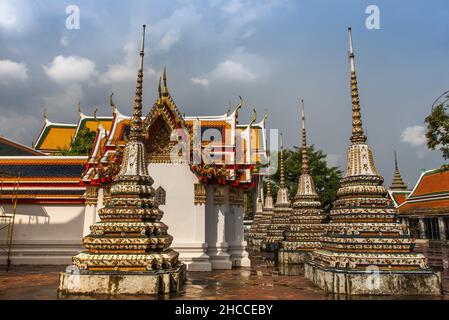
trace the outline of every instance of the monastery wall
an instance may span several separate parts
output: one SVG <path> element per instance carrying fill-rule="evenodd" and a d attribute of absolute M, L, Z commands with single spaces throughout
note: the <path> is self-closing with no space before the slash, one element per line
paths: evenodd
<path fill-rule="evenodd" d="M 85 208 L 83 204 L 65 205 L 48 204 L 44 205 L 34 204 L 18 204 L 16 212 L 16 217 L 13 236 L 13 248 L 11 254 L 11 258 L 12 264 L 67 264 L 71 262 L 71 257 L 78 252 L 82 248 L 81 241 L 83 233 L 83 225 Z M 0 246 L 6 249 L 7 231 L 5 228 L 1 233 L 0 238 Z M 7 204 L 3 204 L 0 209 L 8 214 L 12 212 L 12 205 Z M 2 249 L 0 255 L 0 264 L 6 264 L 6 254 Z"/>
<path fill-rule="evenodd" d="M 209 258 L 206 254 L 207 245 L 206 242 L 206 229 L 205 225 L 206 213 L 205 204 L 199 204 L 195 205 L 195 197 L 194 186 L 198 181 L 197 177 L 193 174 L 187 164 L 149 164 L 149 171 L 150 175 L 155 181 L 153 186 L 155 189 L 162 187 L 166 192 L 166 205 L 160 205 L 160 209 L 164 211 L 164 215 L 161 221 L 169 226 L 168 233 L 174 237 L 174 241 L 171 247 L 180 253 L 180 257 L 187 265 L 189 271 L 207 271 L 211 270 L 211 266 Z"/>

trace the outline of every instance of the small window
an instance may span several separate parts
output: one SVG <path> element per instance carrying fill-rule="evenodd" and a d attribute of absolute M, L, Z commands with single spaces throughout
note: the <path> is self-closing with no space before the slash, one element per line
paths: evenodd
<path fill-rule="evenodd" d="M 161 187 L 159 187 L 156 191 L 155 198 L 159 205 L 165 205 L 166 203 L 166 191 Z"/>

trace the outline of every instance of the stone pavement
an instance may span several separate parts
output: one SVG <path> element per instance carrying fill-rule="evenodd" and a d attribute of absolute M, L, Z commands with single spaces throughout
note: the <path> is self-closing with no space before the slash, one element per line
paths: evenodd
<path fill-rule="evenodd" d="M 321 300 L 334 299 L 349 299 L 346 297 L 327 295 L 302 276 L 281 276 L 274 267 L 272 258 L 270 254 L 257 253 L 251 255 L 252 267 L 229 270 L 208 272 L 189 272 L 184 292 L 179 294 L 159 297 L 159 299 L 225 299 L 229 300 L 250 299 Z M 65 266 L 15 266 L 7 273 L 4 269 L 0 271 L 0 299 L 21 299 L 44 300 L 58 299 L 56 290 L 59 279 L 59 272 L 64 270 Z M 449 245 L 442 245 L 438 243 L 432 243 L 428 245 L 420 244 L 415 251 L 423 252 L 428 255 L 430 264 L 442 271 L 444 266 L 444 286 L 446 290 L 446 295 L 434 297 L 351 297 L 350 299 L 423 299 L 449 300 L 449 270 L 446 265 L 449 258 Z M 71 299 L 111 299 L 111 297 L 103 296 L 72 296 Z M 127 296 L 120 296 L 113 299 L 157 299 L 151 297 Z"/>

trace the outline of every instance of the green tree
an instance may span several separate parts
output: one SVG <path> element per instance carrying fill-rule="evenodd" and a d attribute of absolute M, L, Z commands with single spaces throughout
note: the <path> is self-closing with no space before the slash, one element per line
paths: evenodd
<path fill-rule="evenodd" d="M 324 209 L 328 212 L 332 209 L 332 204 L 335 199 L 342 173 L 337 167 L 328 167 L 326 160 L 326 154 L 320 150 L 315 150 L 313 145 L 308 147 L 309 169 L 309 173 L 314 179 L 315 185 Z M 287 186 L 289 188 L 291 200 L 296 194 L 298 186 L 298 180 L 300 175 L 302 162 L 301 149 L 302 148 L 294 147 L 293 150 L 284 150 L 284 162 L 285 178 Z M 272 187 L 274 198 L 279 187 L 280 173 L 279 169 L 276 174 L 271 177 L 273 186 Z"/>
<path fill-rule="evenodd" d="M 432 150 L 439 149 L 442 153 L 445 160 L 449 159 L 449 115 L 447 109 L 449 106 L 449 95 L 448 95 L 445 102 L 440 103 L 433 108 L 431 114 L 425 118 L 425 122 L 427 125 L 426 135 L 427 143 L 427 147 Z"/>
<path fill-rule="evenodd" d="M 89 155 L 93 147 L 94 141 L 96 136 L 96 132 L 92 131 L 85 127 L 78 132 L 75 139 L 71 143 L 69 148 L 62 148 L 58 153 L 59 155 L 66 156 L 82 156 Z"/>

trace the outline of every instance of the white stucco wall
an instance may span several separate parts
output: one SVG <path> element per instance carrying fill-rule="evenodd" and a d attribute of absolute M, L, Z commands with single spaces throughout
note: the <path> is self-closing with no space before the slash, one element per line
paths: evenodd
<path fill-rule="evenodd" d="M 188 165 L 172 164 L 149 164 L 149 174 L 154 180 L 153 188 L 156 189 L 160 186 L 166 191 L 166 204 L 159 207 L 164 211 L 164 215 L 162 221 L 169 226 L 169 232 L 174 238 L 174 243 L 185 243 L 196 242 L 200 240 L 195 238 L 196 229 L 194 210 L 194 185 L 197 181 L 196 176 L 191 171 Z"/>
<path fill-rule="evenodd" d="M 61 264 L 69 263 L 72 255 L 78 252 L 82 246 L 82 241 L 84 217 L 84 212 L 85 208 L 83 204 L 65 205 L 58 205 L 18 204 L 13 236 L 13 241 L 12 262 L 15 264 Z M 5 247 L 7 235 L 7 231 L 3 230 L 0 236 L 0 246 Z M 2 205 L 2 210 L 6 213 L 12 213 L 12 205 Z M 5 263 L 5 256 L 3 251 L 0 256 L 0 263 Z"/>

